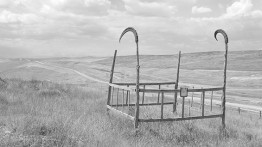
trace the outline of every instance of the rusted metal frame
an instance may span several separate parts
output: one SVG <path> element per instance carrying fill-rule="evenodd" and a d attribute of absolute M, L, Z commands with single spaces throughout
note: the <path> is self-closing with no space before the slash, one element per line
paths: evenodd
<path fill-rule="evenodd" d="M 222 34 L 224 38 L 225 42 L 225 52 L 224 57 L 225 55 L 224 62 L 224 76 L 223 91 L 223 98 L 221 106 L 222 104 L 222 127 L 225 128 L 225 120 L 226 104 L 225 106 L 226 102 L 226 84 L 227 72 L 227 68 L 228 52 L 228 37 L 225 31 L 221 29 L 219 29 L 215 31 L 214 36 L 217 41 L 216 35 L 217 36 L 218 33 Z"/>
<path fill-rule="evenodd" d="M 111 112 L 114 112 L 127 118 L 132 120 L 136 119 L 134 117 L 123 112 L 112 107 L 108 105 L 107 104 L 107 108 L 111 110 L 113 111 Z"/>
<path fill-rule="evenodd" d="M 113 79 L 114 69 L 115 65 L 115 61 L 117 53 L 117 50 L 115 50 L 113 61 L 111 69 L 110 78 L 109 83 L 112 83 Z M 108 90 L 108 94 L 107 105 L 110 105 L 111 91 L 111 87 L 109 84 Z"/>
<path fill-rule="evenodd" d="M 181 52 L 180 50 L 179 53 L 178 62 L 177 71 L 177 75 L 176 79 L 175 90 L 178 89 L 179 78 L 180 66 Z M 176 112 L 177 106 L 177 93 L 176 91 L 174 97 L 173 112 Z"/>
<path fill-rule="evenodd" d="M 121 39 L 125 33 L 129 32 L 129 31 L 133 33 L 135 37 L 136 46 L 136 50 L 137 64 L 137 68 L 136 66 L 137 72 L 136 87 L 136 105 L 135 116 L 135 120 L 134 127 L 137 128 L 138 128 L 139 116 L 139 89 L 140 89 L 139 86 L 140 72 L 139 57 L 139 53 L 138 40 L 138 36 L 137 32 L 134 28 L 130 27 L 129 27 L 125 29 L 122 33 L 119 39 L 119 43 Z"/>
<path fill-rule="evenodd" d="M 173 118 L 157 119 L 139 119 L 139 122 L 158 122 L 173 121 L 178 121 L 189 120 L 204 119 L 211 118 L 215 118 L 222 117 L 222 114 L 219 114 L 217 115 L 200 116 L 193 117 L 177 118 Z"/>

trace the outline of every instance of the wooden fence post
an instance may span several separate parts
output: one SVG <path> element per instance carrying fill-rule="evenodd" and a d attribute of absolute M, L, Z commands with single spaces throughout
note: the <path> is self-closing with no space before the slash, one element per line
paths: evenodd
<path fill-rule="evenodd" d="M 178 61 L 177 72 L 177 76 L 176 80 L 175 89 L 178 89 L 179 78 L 180 66 L 181 52 L 180 50 L 179 52 Z M 177 92 L 175 92 L 174 100 L 173 109 L 173 113 L 176 112 L 177 106 Z"/>
<path fill-rule="evenodd" d="M 111 71 L 109 83 L 112 83 L 113 79 L 114 69 L 115 65 L 115 61 L 117 53 L 117 50 L 115 50 L 113 61 L 111 69 Z M 108 94 L 107 105 L 110 105 L 111 91 L 111 86 L 109 86 L 108 90 Z M 107 111 L 109 110 L 108 108 Z"/>

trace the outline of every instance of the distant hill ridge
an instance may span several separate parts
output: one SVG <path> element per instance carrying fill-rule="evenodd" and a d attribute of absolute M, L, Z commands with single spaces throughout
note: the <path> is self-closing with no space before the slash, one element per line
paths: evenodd
<path fill-rule="evenodd" d="M 218 70 L 223 69 L 224 55 L 224 51 L 214 51 L 210 52 L 204 52 L 186 53 L 182 53 L 181 64 L 181 69 L 189 69 L 193 70 L 197 69 L 214 70 Z M 249 51 L 229 51 L 228 56 L 228 70 L 247 71 L 262 71 L 262 50 L 253 50 Z M 140 62 L 142 68 L 176 68 L 178 55 L 177 54 L 173 55 L 140 55 Z M 131 55 L 127 56 L 117 56 L 116 66 L 135 67 L 136 65 L 136 55 Z M 106 65 L 112 65 L 112 56 L 103 60 L 100 60 L 95 63 Z"/>

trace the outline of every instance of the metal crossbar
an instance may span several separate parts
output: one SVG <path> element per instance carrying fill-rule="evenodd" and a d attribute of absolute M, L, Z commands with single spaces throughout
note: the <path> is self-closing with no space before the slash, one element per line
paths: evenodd
<path fill-rule="evenodd" d="M 138 35 L 135 29 L 131 27 L 125 29 L 122 33 L 120 37 L 119 42 L 125 33 L 129 32 L 133 33 L 135 37 L 136 47 L 136 57 L 137 61 L 136 72 L 136 83 L 113 83 L 113 79 L 115 63 L 117 51 L 115 51 L 110 77 L 109 83 L 107 105 L 107 110 L 113 111 L 134 121 L 134 127 L 138 129 L 139 122 L 151 122 L 174 121 L 188 120 L 201 119 L 222 117 L 222 127 L 225 128 L 225 113 L 226 91 L 226 77 L 227 65 L 228 43 L 228 39 L 227 35 L 224 31 L 220 29 L 215 31 L 214 36 L 215 40 L 218 33 L 223 34 L 225 41 L 225 49 L 224 76 L 223 87 L 194 89 L 194 86 L 192 89 L 182 88 L 187 90 L 185 95 L 181 95 L 182 99 L 182 118 L 164 118 L 164 105 L 173 104 L 173 112 L 177 114 L 177 106 L 178 102 L 177 97 L 178 93 L 182 94 L 181 89 L 178 88 L 180 65 L 181 52 L 179 52 L 178 57 L 178 64 L 177 69 L 176 82 L 168 82 L 144 83 L 140 83 L 140 69 L 139 60 L 138 39 Z M 212 111 L 213 99 L 213 91 L 222 91 L 221 108 L 222 109 L 221 114 L 209 115 L 205 115 L 205 102 L 206 92 L 210 92 L 208 91 L 212 92 L 210 100 L 210 111 Z M 185 117 L 184 113 L 185 105 L 185 98 L 188 92 L 192 92 L 192 101 L 189 100 L 188 104 L 189 110 L 189 116 L 190 114 L 190 107 L 192 107 L 194 94 L 198 92 L 201 93 L 200 110 L 201 108 L 201 116 Z M 139 111 L 140 106 L 155 106 L 160 105 L 161 115 L 159 119 L 139 119 L 140 112 Z M 146 103 L 145 98 L 145 93 L 156 93 L 158 94 L 156 103 Z M 129 108 L 135 105 L 135 110 L 134 117 L 119 110 L 118 109 L 119 106 L 122 106 L 122 111 L 126 106 Z M 165 102 L 165 94 L 168 93 L 174 94 L 174 102 Z M 174 85 L 174 89 L 161 89 L 161 85 Z M 156 85 L 160 89 L 147 89 L 145 85 Z M 122 104 L 118 104 L 119 96 L 119 91 L 122 91 Z M 135 93 L 134 103 L 130 104 L 131 102 L 131 92 Z M 142 101 L 140 104 L 140 92 L 142 92 Z M 113 97 L 116 90 L 117 92 L 116 97 Z M 116 104 L 114 104 L 114 98 L 116 98 Z M 139 87 L 143 85 L 143 88 Z M 261 110 L 260 112 L 260 118 L 261 116 Z M 161 102 L 159 101 L 161 97 Z M 126 99 L 123 98 L 126 97 Z M 126 102 L 123 101 L 126 100 Z"/>

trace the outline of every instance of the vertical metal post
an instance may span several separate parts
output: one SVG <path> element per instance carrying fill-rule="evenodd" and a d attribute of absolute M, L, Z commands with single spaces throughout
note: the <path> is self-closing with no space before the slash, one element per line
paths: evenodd
<path fill-rule="evenodd" d="M 176 80 L 175 89 L 178 89 L 179 78 L 180 66 L 181 52 L 180 50 L 179 53 L 178 62 L 177 71 L 177 75 Z M 173 107 L 173 112 L 176 112 L 177 100 L 177 92 L 175 92 L 174 100 Z"/>
<path fill-rule="evenodd" d="M 193 106 L 193 102 L 194 92 L 192 92 L 192 97 L 191 104 L 191 108 Z M 194 90 L 194 87 L 193 88 Z"/>
<path fill-rule="evenodd" d="M 118 110 L 118 104 L 119 92 L 119 87 L 117 90 L 117 101 L 116 99 L 117 103 L 116 101 L 117 105 L 116 107 Z"/>
<path fill-rule="evenodd" d="M 124 95 L 125 97 L 124 89 L 122 89 L 123 94 L 122 101 L 122 109 L 124 109 Z"/>
<path fill-rule="evenodd" d="M 191 113 L 191 109 L 190 111 L 191 105 L 190 107 L 191 103 L 190 105 L 190 98 L 188 101 L 188 113 L 190 117 Z"/>
<path fill-rule="evenodd" d="M 222 115 L 223 113 L 222 118 L 222 125 L 224 129 L 225 127 L 225 119 L 226 105 L 225 106 L 226 102 L 226 78 L 227 74 L 226 76 L 227 66 L 227 62 L 228 48 L 228 44 L 227 42 L 225 46 L 226 46 L 225 58 L 224 69 L 224 78 L 223 93 L 222 108 L 222 112 L 223 110 Z"/>
<path fill-rule="evenodd" d="M 260 120 L 262 116 L 262 112 L 260 110 Z"/>
<path fill-rule="evenodd" d="M 110 87 L 112 88 L 112 90 L 111 103 L 112 104 L 113 104 L 113 100 L 114 92 L 114 87 Z"/>
<path fill-rule="evenodd" d="M 139 92 L 139 82 L 140 76 L 139 78 L 140 70 L 139 59 L 138 44 L 138 38 L 137 40 L 137 44 L 136 42 L 137 48 L 137 74 L 136 89 L 136 94 L 137 98 L 136 103 L 136 110 L 135 114 L 136 112 L 135 119 L 135 128 L 138 128 L 139 118 L 139 97 L 140 99 Z"/>
<path fill-rule="evenodd" d="M 131 91 L 127 90 L 126 97 L 126 106 L 128 103 L 128 93 Z M 129 85 L 126 86 L 129 87 Z"/>
<path fill-rule="evenodd" d="M 238 111 L 240 115 L 240 110 L 241 112 L 240 108 L 241 107 L 238 107 Z"/>
<path fill-rule="evenodd" d="M 123 35 L 128 32 L 131 31 L 134 35 L 135 36 L 136 48 L 137 64 L 137 68 L 136 66 L 137 72 L 136 88 L 136 98 L 137 96 L 136 103 L 135 119 L 134 127 L 137 128 L 138 128 L 139 116 L 139 78 L 140 78 L 139 76 L 140 72 L 139 57 L 138 39 L 137 31 L 133 28 L 131 27 L 129 27 L 125 29 L 122 33 L 119 40 L 120 41 Z"/>
<path fill-rule="evenodd" d="M 162 92 L 161 95 L 162 95 L 161 104 L 161 119 L 163 119 L 163 115 L 164 105 L 163 106 L 164 100 L 164 92 Z"/>
<path fill-rule="evenodd" d="M 202 109 L 202 105 L 203 97 L 203 92 L 201 92 L 201 98 L 200 105 L 200 109 Z M 203 89 L 203 88 L 204 87 L 200 88 Z"/>
<path fill-rule="evenodd" d="M 144 102 L 145 92 L 143 92 L 142 100 L 142 104 L 144 104 Z M 145 85 L 143 85 L 144 90 L 145 89 Z"/>
<path fill-rule="evenodd" d="M 184 107 L 185 97 L 182 97 L 182 118 L 184 118 Z"/>
<path fill-rule="evenodd" d="M 213 96 L 213 92 L 212 90 L 211 97 L 210 105 L 211 107 L 210 108 L 212 112 L 212 104 Z"/>
<path fill-rule="evenodd" d="M 204 112 L 205 102 L 205 91 L 203 91 L 202 94 L 202 116 L 204 116 Z"/>
<path fill-rule="evenodd" d="M 157 103 L 161 102 L 160 101 L 160 92 L 158 92 L 158 98 Z M 159 91 L 161 89 L 161 85 L 159 83 Z"/>
<path fill-rule="evenodd" d="M 130 95 L 130 90 L 128 93 L 128 107 L 130 107 L 131 96 Z"/>
<path fill-rule="evenodd" d="M 112 83 L 113 79 L 114 69 L 115 65 L 115 61 L 117 53 L 117 50 L 115 50 L 113 61 L 112 68 L 111 66 L 111 71 L 109 83 Z M 109 86 L 108 90 L 108 94 L 107 105 L 110 105 L 111 91 L 111 86 Z M 109 110 L 108 108 L 107 110 Z"/>
<path fill-rule="evenodd" d="M 214 36 L 217 41 L 216 35 L 219 33 L 220 33 L 224 36 L 225 44 L 225 53 L 224 57 L 225 55 L 224 66 L 224 76 L 223 91 L 222 109 L 222 127 L 225 128 L 225 117 L 226 107 L 225 109 L 226 105 L 226 80 L 227 74 L 226 76 L 227 70 L 227 66 L 228 50 L 228 37 L 225 31 L 221 29 L 219 29 L 215 31 Z"/>

